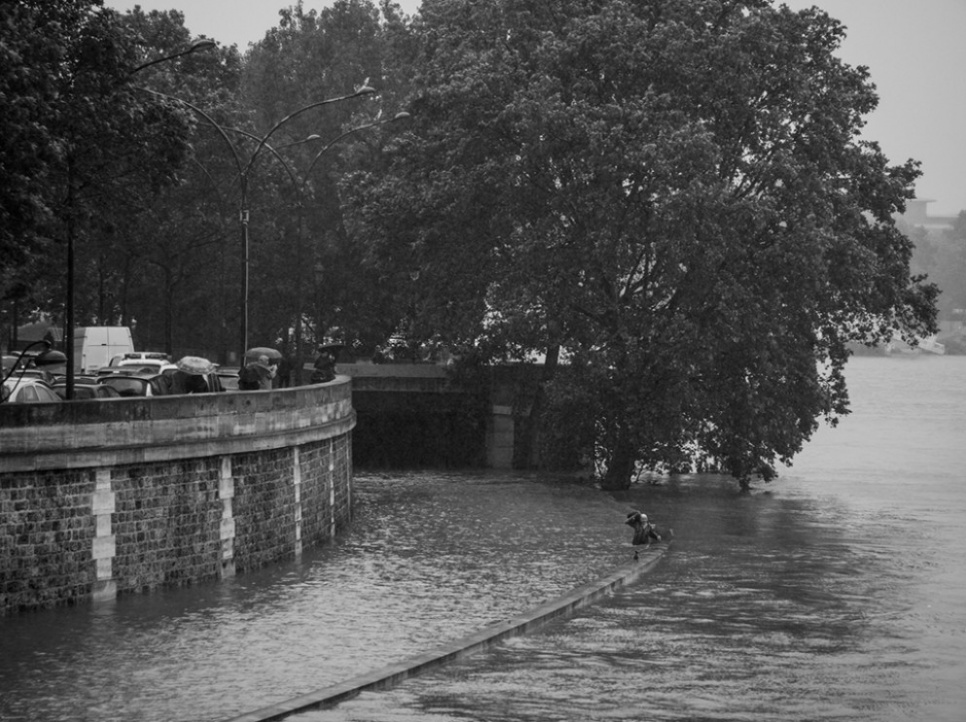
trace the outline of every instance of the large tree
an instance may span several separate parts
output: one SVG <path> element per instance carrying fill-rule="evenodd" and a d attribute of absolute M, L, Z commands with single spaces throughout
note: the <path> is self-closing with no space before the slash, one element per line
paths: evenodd
<path fill-rule="evenodd" d="M 99 253 L 93 240 L 100 235 L 105 219 L 104 208 L 134 185 L 154 190 L 173 181 L 186 152 L 187 121 L 183 113 L 135 89 L 135 71 L 146 62 L 137 34 L 123 24 L 117 12 L 103 9 L 96 0 L 19 0 L 0 5 L 0 51 L 5 56 L 0 64 L 0 126 L 2 174 L 0 189 L 0 259 L 4 271 L 0 283 L 31 290 L 34 306 L 47 304 L 47 311 L 69 310 L 71 298 L 93 316 L 95 267 Z M 73 276 L 63 272 L 72 266 Z"/>
<path fill-rule="evenodd" d="M 893 214 L 902 210 L 918 172 L 915 161 L 892 167 L 875 143 L 859 139 L 864 117 L 878 102 L 866 69 L 846 66 L 835 54 L 845 29 L 819 9 L 794 12 L 765 0 L 571 0 L 542 4 L 513 0 L 425 0 L 418 26 L 423 41 L 411 105 L 415 120 L 412 138 L 395 148 L 392 173 L 354 177 L 354 227 L 369 244 L 371 262 L 394 287 L 414 333 L 486 350 L 490 356 L 565 349 L 569 361 L 548 388 L 560 420 L 575 419 L 605 469 L 604 486 L 622 489 L 637 468 L 721 468 L 746 484 L 755 473 L 771 479 L 777 461 L 788 462 L 815 430 L 818 419 L 848 412 L 844 375 L 848 340 L 875 342 L 899 328 L 909 332 L 933 328 L 935 288 L 909 276 L 910 242 L 894 228 Z"/>

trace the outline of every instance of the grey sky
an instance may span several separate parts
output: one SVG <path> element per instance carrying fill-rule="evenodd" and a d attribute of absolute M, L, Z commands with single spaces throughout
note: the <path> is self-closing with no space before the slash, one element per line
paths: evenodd
<path fill-rule="evenodd" d="M 878 141 L 891 161 L 899 164 L 910 157 L 922 161 L 923 176 L 917 186 L 918 197 L 932 200 L 929 213 L 951 215 L 966 209 L 966 46 L 962 36 L 966 28 L 966 0 L 784 0 L 793 10 L 817 5 L 848 26 L 848 35 L 840 54 L 849 65 L 867 65 L 880 94 L 880 106 L 870 117 L 863 137 Z M 106 0 L 105 5 L 126 11 L 139 3 L 145 10 L 181 8 L 189 30 L 244 49 L 251 42 L 261 39 L 265 31 L 277 24 L 279 8 L 294 5 L 294 1 L 261 0 Z M 400 0 L 403 11 L 412 14 L 418 8 L 419 0 Z M 305 8 L 320 8 L 330 3 L 314 0 L 304 0 Z"/>

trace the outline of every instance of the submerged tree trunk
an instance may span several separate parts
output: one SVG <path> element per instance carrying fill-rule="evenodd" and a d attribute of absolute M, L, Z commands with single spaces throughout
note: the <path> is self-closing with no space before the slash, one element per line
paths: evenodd
<path fill-rule="evenodd" d="M 541 447 L 542 417 L 546 401 L 546 387 L 554 377 L 559 361 L 560 345 L 554 345 L 548 348 L 544 365 L 535 393 L 533 402 L 528 416 L 525 420 L 526 427 L 519 456 L 522 463 L 514 465 L 520 468 L 530 469 L 546 466 L 540 454 Z"/>
<path fill-rule="evenodd" d="M 605 490 L 624 490 L 630 487 L 637 460 L 636 450 L 627 438 L 626 434 L 623 430 L 612 455 L 605 474 L 601 482 L 601 488 Z"/>

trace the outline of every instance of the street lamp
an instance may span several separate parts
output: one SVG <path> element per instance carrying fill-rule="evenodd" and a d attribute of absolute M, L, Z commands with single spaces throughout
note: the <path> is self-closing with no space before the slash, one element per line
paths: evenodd
<path fill-rule="evenodd" d="M 350 135 L 378 126 L 408 119 L 412 116 L 407 112 L 403 111 L 395 114 L 392 118 L 376 121 L 351 128 L 325 144 L 316 154 L 307 168 L 300 183 L 296 183 L 298 194 L 298 212 L 296 266 L 296 295 L 297 303 L 294 332 L 296 371 L 296 383 L 300 384 L 302 380 L 302 336 L 303 304 L 303 254 L 305 189 L 312 171 L 320 160 L 331 148 Z M 312 134 L 303 139 L 280 147 L 279 150 L 321 139 L 318 134 Z M 275 149 L 270 149 L 286 169 L 290 177 L 294 179 L 294 175 Z M 316 275 L 319 275 L 320 264 L 316 269 Z"/>
<path fill-rule="evenodd" d="M 207 113 L 188 101 L 143 87 L 138 88 L 145 92 L 182 104 L 200 116 L 216 130 L 225 142 L 234 159 L 239 181 L 240 199 L 239 212 L 241 251 L 240 346 L 239 363 L 243 361 L 248 344 L 249 310 L 249 271 L 250 265 L 249 250 L 250 246 L 249 235 L 250 211 L 248 201 L 248 178 L 261 151 L 266 148 L 278 157 L 277 153 L 269 144 L 269 140 L 279 129 L 298 116 L 311 109 L 375 93 L 375 89 L 364 83 L 352 93 L 311 103 L 291 113 L 280 120 L 266 133 L 260 137 L 253 134 L 243 133 L 258 142 L 255 149 L 244 162 L 235 144 L 228 135 L 228 130 L 220 125 Z"/>
<path fill-rule="evenodd" d="M 201 39 L 191 44 L 188 48 L 176 53 L 158 58 L 147 62 L 130 70 L 128 74 L 133 75 L 147 68 L 160 63 L 165 62 L 185 56 L 200 50 L 210 49 L 218 45 L 214 40 L 206 39 Z"/>

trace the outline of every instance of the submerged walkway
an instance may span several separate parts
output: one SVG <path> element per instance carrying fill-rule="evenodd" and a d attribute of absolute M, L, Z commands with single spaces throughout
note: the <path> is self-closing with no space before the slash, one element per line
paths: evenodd
<path fill-rule="evenodd" d="M 299 561 L 274 565 L 229 579 L 141 595 L 123 595 L 110 603 L 64 607 L 0 621 L 0 719 L 70 719 L 79 722 L 215 722 L 227 719 L 269 719 L 305 704 L 320 704 L 338 694 L 352 694 L 465 653 L 502 635 L 528 630 L 558 608 L 565 614 L 571 601 L 591 599 L 594 593 L 631 580 L 626 570 L 609 582 L 607 577 L 632 562 L 631 531 L 624 523 L 631 501 L 573 480 L 529 474 L 484 472 L 420 472 L 357 475 L 354 487 L 355 511 L 351 529 L 330 545 L 306 550 Z M 660 522 L 668 516 L 662 505 L 647 510 Z"/>
<path fill-rule="evenodd" d="M 585 606 L 625 585 L 631 584 L 657 564 L 668 547 L 664 544 L 655 544 L 640 553 L 639 558 L 620 566 L 602 578 L 581 586 L 562 596 L 506 621 L 489 626 L 477 632 L 440 646 L 428 652 L 353 678 L 342 683 L 233 718 L 230 722 L 267 722 L 283 719 L 293 714 L 315 708 L 330 706 L 351 698 L 364 691 L 387 688 L 416 675 L 477 652 L 510 637 L 536 630 L 548 623 Z"/>

